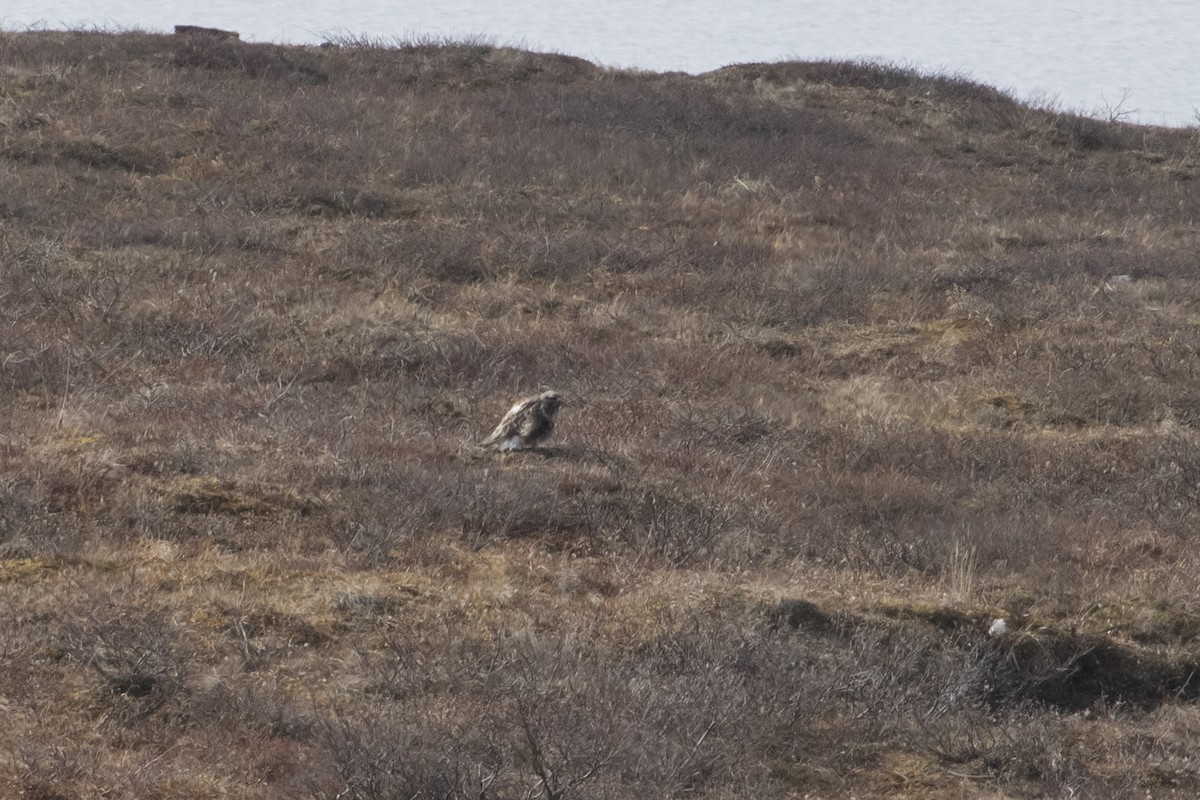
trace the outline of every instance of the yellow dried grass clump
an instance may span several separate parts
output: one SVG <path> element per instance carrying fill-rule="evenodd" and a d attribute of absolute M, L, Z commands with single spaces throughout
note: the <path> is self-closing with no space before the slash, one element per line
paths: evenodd
<path fill-rule="evenodd" d="M 268 516 L 286 512 L 309 514 L 321 507 L 315 498 L 290 489 L 240 485 L 234 482 L 211 477 L 195 477 L 185 479 L 161 490 L 176 512 L 194 514 L 218 514 L 236 516 Z"/>

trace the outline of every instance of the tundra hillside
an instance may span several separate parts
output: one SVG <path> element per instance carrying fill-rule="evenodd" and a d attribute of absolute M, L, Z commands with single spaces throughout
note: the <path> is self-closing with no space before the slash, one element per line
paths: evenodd
<path fill-rule="evenodd" d="M 36 32 L 0 34 L 0 796 L 36 798 L 386 798 L 1193 797 L 1200 791 L 1200 357 L 1198 133 L 1094 120 L 1027 105 L 967 80 L 850 63 L 745 64 L 698 76 L 606 70 L 574 58 L 485 46 L 343 42 L 325 49 L 255 45 L 207 36 Z M 555 438 L 539 451 L 502 456 L 476 447 L 516 398 L 548 387 L 565 395 Z"/>

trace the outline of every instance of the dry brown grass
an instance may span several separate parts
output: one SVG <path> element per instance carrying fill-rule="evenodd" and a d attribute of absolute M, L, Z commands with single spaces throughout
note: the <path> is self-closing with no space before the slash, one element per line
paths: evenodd
<path fill-rule="evenodd" d="M 1196 604 L 1200 402 L 1195 132 L 1106 124 L 1027 106 L 971 81 L 844 63 L 741 65 L 698 77 L 610 72 L 576 59 L 485 46 L 351 41 L 323 50 L 138 33 L 0 33 L 0 711 L 0 794 L 33 797 L 434 798 L 1195 796 L 1200 614 Z M 545 384 L 568 396 L 557 439 L 545 452 L 498 458 L 473 447 L 516 396 Z M 1008 634 L 987 636 L 993 618 L 1006 618 Z"/>

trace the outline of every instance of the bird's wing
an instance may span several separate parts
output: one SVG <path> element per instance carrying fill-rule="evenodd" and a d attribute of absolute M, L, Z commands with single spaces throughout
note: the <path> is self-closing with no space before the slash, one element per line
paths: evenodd
<path fill-rule="evenodd" d="M 527 411 L 537 399 L 536 397 L 526 399 L 518 402 L 508 411 L 494 430 L 480 445 L 486 445 L 519 434 L 522 423 Z"/>

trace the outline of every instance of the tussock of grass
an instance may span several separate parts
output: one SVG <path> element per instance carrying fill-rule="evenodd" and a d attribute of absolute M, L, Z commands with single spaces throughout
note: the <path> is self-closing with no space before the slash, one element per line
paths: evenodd
<path fill-rule="evenodd" d="M 239 487 L 235 483 L 214 478 L 189 478 L 164 491 L 174 511 L 179 513 L 202 514 L 251 515 L 268 515 L 282 511 L 293 511 L 303 514 L 310 513 L 320 507 L 316 500 L 304 497 L 293 491 L 265 489 L 254 487 Z"/>
<path fill-rule="evenodd" d="M 893 66 L 834 62 L 737 65 L 700 77 L 609 71 L 578 59 L 471 42 L 336 40 L 327 48 L 277 47 L 218 37 L 47 31 L 0 34 L 0 635 L 0 794 L 17 796 L 465 798 L 899 796 L 1193 796 L 1200 782 L 1192 757 L 1200 628 L 1195 602 L 1200 396 L 1194 132 L 1112 124 L 1024 105 L 985 85 Z M 543 451 L 501 456 L 475 447 L 516 397 L 548 386 L 567 397 L 556 438 Z"/>

